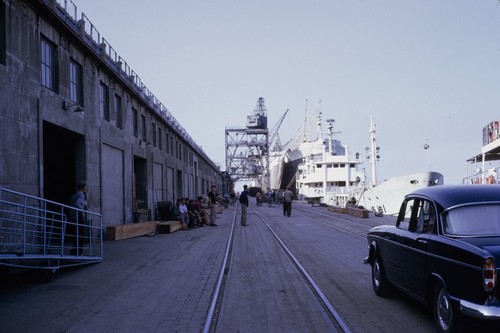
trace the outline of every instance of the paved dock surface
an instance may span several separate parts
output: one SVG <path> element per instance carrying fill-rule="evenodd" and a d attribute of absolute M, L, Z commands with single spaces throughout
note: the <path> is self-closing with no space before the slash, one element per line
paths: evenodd
<path fill-rule="evenodd" d="M 231 206 L 218 216 L 216 227 L 206 227 L 166 234 L 158 234 L 152 237 L 141 237 L 119 241 L 105 241 L 104 259 L 101 263 L 59 270 L 51 283 L 41 282 L 37 275 L 23 271 L 12 273 L 0 287 L 0 333 L 17 332 L 200 332 L 205 322 L 208 308 L 222 262 L 233 219 L 236 213 L 233 252 L 222 305 L 218 310 L 217 332 L 337 332 L 321 310 L 320 305 L 312 300 L 311 290 L 304 284 L 303 278 L 280 248 L 265 224 L 260 221 L 258 215 L 249 209 L 248 219 L 249 227 L 239 225 L 239 211 Z M 321 228 L 321 224 L 306 224 L 297 212 L 297 202 L 290 218 L 283 216 L 280 206 L 270 207 L 257 207 L 269 217 L 273 228 L 281 229 L 285 238 L 301 228 Z M 374 217 L 366 220 L 366 224 L 383 224 L 386 220 Z M 342 219 L 357 219 L 342 215 Z"/>

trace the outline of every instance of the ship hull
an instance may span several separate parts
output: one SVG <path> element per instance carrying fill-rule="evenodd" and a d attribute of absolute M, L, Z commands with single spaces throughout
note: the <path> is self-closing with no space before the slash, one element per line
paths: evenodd
<path fill-rule="evenodd" d="M 376 186 L 372 187 L 355 186 L 340 188 L 327 188 L 326 196 L 323 195 L 322 190 L 319 190 L 318 196 L 314 197 L 305 197 L 304 200 L 322 202 L 329 205 L 345 207 L 351 198 L 355 199 L 357 207 L 366 209 L 371 211 L 388 215 L 398 215 L 401 203 L 405 195 L 415 190 L 426 187 L 440 185 L 444 185 L 444 178 L 441 173 L 431 171 L 429 172 L 423 172 L 400 176 L 393 177 Z"/>

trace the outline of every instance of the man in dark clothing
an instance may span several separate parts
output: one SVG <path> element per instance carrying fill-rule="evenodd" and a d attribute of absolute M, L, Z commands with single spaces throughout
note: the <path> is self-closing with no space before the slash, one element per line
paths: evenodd
<path fill-rule="evenodd" d="M 247 189 L 247 185 L 244 185 L 243 188 L 244 189 L 242 193 L 240 194 L 239 201 L 241 205 L 241 225 L 243 226 L 247 226 L 247 216 L 248 200 Z"/>
<path fill-rule="evenodd" d="M 204 209 L 203 210 L 202 203 L 203 198 L 204 197 L 200 196 L 194 201 L 193 205 L 196 213 L 198 217 L 200 222 L 200 226 L 204 227 L 203 226 L 208 223 L 207 218 L 207 214 Z"/>
<path fill-rule="evenodd" d="M 216 222 L 215 224 L 216 218 L 216 211 L 217 199 L 216 186 L 212 184 L 211 189 L 211 190 L 208 195 L 209 199 L 210 215 L 210 226 L 217 226 Z"/>
<path fill-rule="evenodd" d="M 71 255 L 82 254 L 85 240 L 85 231 L 86 217 L 84 212 L 87 208 L 86 194 L 87 190 L 86 183 L 85 181 L 79 181 L 77 185 L 77 192 L 71 196 L 69 205 L 76 209 L 70 209 L 69 220 L 66 226 L 65 234 L 66 242 L 73 245 L 73 249 L 71 251 Z"/>
<path fill-rule="evenodd" d="M 293 197 L 293 193 L 288 186 L 287 188 L 283 195 L 283 211 L 284 215 L 290 217 L 291 213 L 292 203 Z"/>
<path fill-rule="evenodd" d="M 187 204 L 186 204 L 188 212 L 188 216 L 189 220 L 188 227 L 191 228 L 197 227 L 201 225 L 201 220 L 199 215 L 195 208 L 194 201 L 193 199 L 185 199 L 187 200 Z"/>

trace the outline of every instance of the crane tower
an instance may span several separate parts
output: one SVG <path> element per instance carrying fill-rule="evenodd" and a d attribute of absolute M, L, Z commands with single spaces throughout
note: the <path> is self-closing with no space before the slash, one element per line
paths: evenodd
<path fill-rule="evenodd" d="M 225 136 L 226 170 L 230 175 L 233 181 L 244 180 L 253 181 L 255 185 L 265 190 L 270 187 L 269 158 L 269 131 L 267 127 L 267 110 L 265 106 L 263 97 L 259 97 L 256 105 L 251 115 L 247 116 L 246 126 L 242 128 L 226 127 L 225 132 Z"/>

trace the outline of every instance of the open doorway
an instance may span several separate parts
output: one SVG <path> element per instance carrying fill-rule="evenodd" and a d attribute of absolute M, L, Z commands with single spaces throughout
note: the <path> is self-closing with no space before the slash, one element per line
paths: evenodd
<path fill-rule="evenodd" d="M 43 122 L 43 194 L 44 198 L 64 204 L 68 204 L 71 196 L 76 190 L 76 183 L 80 180 L 86 180 L 85 136 L 81 135 L 48 122 Z"/>
<path fill-rule="evenodd" d="M 134 159 L 134 175 L 133 184 L 134 206 L 135 222 L 146 220 L 149 218 L 148 188 L 147 177 L 147 162 L 145 159 L 135 156 Z"/>

